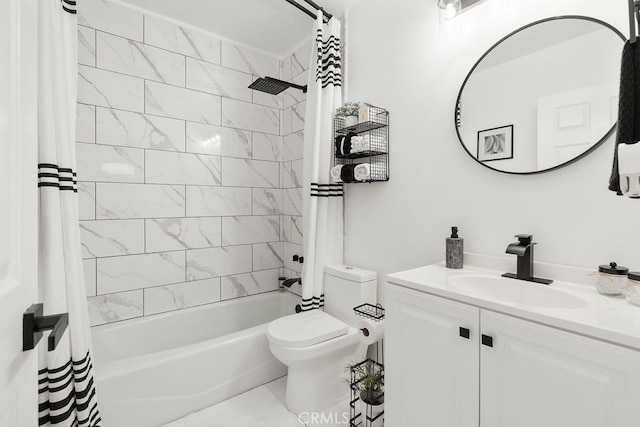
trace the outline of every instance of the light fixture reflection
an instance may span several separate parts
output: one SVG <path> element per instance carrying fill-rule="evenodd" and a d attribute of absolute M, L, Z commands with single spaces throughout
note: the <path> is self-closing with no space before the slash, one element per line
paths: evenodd
<path fill-rule="evenodd" d="M 452 19 L 456 14 L 456 10 L 454 5 L 452 4 L 448 4 L 445 9 L 445 18 L 448 19 Z"/>
<path fill-rule="evenodd" d="M 460 0 L 438 0 L 437 6 L 444 11 L 444 17 L 447 21 L 455 17 L 460 9 Z"/>
<path fill-rule="evenodd" d="M 113 175 L 132 175 L 136 172 L 133 166 L 129 164 L 119 163 L 104 163 L 102 166 L 102 171 L 108 174 Z"/>
<path fill-rule="evenodd" d="M 218 134 L 209 137 L 200 141 L 200 145 L 203 151 L 207 153 L 219 153 L 221 149 L 221 136 Z"/>

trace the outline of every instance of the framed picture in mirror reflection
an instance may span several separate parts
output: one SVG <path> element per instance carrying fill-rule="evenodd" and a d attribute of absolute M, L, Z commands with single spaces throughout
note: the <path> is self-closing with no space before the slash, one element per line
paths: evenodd
<path fill-rule="evenodd" d="M 478 130 L 477 153 L 477 159 L 482 162 L 507 159 L 513 159 L 513 124 L 479 131 Z"/>

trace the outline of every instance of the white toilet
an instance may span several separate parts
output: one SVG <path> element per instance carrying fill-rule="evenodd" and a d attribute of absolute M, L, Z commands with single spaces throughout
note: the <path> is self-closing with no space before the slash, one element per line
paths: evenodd
<path fill-rule="evenodd" d="M 313 310 L 276 319 L 268 325 L 267 334 L 271 350 L 276 359 L 288 366 L 285 403 L 288 409 L 293 413 L 312 412 L 323 410 L 337 404 L 349 395 L 347 366 L 362 361 L 366 356 L 367 345 L 361 342 L 359 332 L 356 327 L 359 317 L 354 313 L 353 308 L 364 303 L 376 304 L 376 273 L 344 265 L 325 266 L 324 276 L 325 310 Z"/>

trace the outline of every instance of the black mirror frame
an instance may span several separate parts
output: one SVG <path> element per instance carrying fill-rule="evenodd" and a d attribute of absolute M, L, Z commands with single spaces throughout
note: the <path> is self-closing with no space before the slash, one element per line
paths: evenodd
<path fill-rule="evenodd" d="M 614 132 L 617 126 L 617 121 L 613 125 L 609 131 L 596 143 L 579 155 L 568 161 L 550 168 L 536 171 L 524 172 L 519 172 L 505 171 L 494 168 L 485 163 L 480 161 L 467 149 L 461 136 L 458 124 L 460 111 L 459 109 L 462 93 L 469 79 L 473 72 L 485 57 L 504 41 L 518 33 L 530 27 L 546 22 L 564 19 L 578 19 L 585 20 L 597 23 L 609 29 L 619 36 L 624 43 L 628 40 L 617 28 L 606 22 L 596 18 L 578 15 L 562 15 L 542 19 L 528 24 L 515 30 L 502 38 L 487 50 L 476 62 L 470 70 L 464 80 L 458 94 L 455 105 L 454 112 L 454 123 L 458 139 L 463 148 L 474 161 L 489 169 L 502 173 L 514 175 L 530 175 L 552 171 L 569 165 L 583 158 L 592 152 L 604 143 Z"/>

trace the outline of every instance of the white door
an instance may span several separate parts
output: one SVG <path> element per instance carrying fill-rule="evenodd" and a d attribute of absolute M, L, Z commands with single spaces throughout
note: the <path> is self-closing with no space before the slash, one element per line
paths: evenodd
<path fill-rule="evenodd" d="M 22 352 L 22 313 L 37 300 L 37 73 L 37 0 L 2 0 L 0 19 L 0 427 L 29 427 L 37 425 L 37 351 Z"/>
<path fill-rule="evenodd" d="M 616 82 L 603 84 L 543 97 L 538 100 L 538 138 L 537 145 L 538 149 L 537 170 L 554 167 L 572 159 L 588 150 L 591 146 L 599 141 L 611 128 L 617 119 L 617 106 L 618 86 Z"/>
<path fill-rule="evenodd" d="M 493 338 L 493 348 L 481 344 L 481 427 L 627 427 L 639 425 L 637 411 L 640 392 L 640 352 L 534 323 L 482 310 L 481 315 L 482 333 Z"/>
<path fill-rule="evenodd" d="M 479 309 L 471 306 L 396 286 L 387 286 L 385 290 L 386 309 L 385 322 L 385 424 L 394 427 L 436 426 L 441 427 L 478 427 L 479 395 Z"/>

